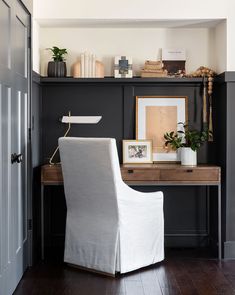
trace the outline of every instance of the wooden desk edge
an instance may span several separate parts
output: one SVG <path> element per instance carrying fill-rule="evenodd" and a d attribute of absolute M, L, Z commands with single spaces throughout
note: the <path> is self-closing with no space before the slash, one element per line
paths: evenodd
<path fill-rule="evenodd" d="M 160 186 L 166 186 L 164 185 L 174 186 L 187 185 L 192 186 L 196 185 L 201 186 L 216 186 L 221 184 L 221 182 L 219 181 L 143 181 L 134 181 L 122 180 L 128 185 L 135 186 L 135 185 L 139 186 L 141 185 L 146 186 L 144 185 L 155 186 L 153 185 Z"/>
<path fill-rule="evenodd" d="M 196 181 L 170 180 L 169 181 L 165 180 L 128 180 L 123 180 L 126 184 L 131 185 L 156 185 L 158 186 L 171 185 L 219 185 L 221 182 L 221 167 L 213 165 L 205 165 L 192 167 L 186 166 L 177 165 L 174 169 L 181 169 L 185 170 L 190 169 L 207 169 L 209 168 L 219 170 L 218 175 L 219 179 L 208 181 L 210 180 L 205 181 L 201 180 L 202 181 Z M 63 185 L 63 179 L 61 179 L 62 175 L 61 166 L 59 165 L 52 166 L 48 164 L 41 166 L 41 185 Z M 155 169 L 155 170 L 159 169 L 162 170 L 172 168 L 173 170 L 175 165 L 171 164 L 164 166 L 162 163 L 159 167 L 157 164 L 153 164 L 150 166 L 138 165 L 140 164 L 134 165 L 127 164 L 120 167 L 121 171 L 137 169 L 150 170 Z M 57 172 L 58 179 L 53 179 L 47 180 L 44 173 L 50 168 Z"/>

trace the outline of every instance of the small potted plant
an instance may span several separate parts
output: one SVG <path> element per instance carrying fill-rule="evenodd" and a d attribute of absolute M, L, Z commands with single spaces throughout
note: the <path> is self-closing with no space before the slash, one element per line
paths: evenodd
<path fill-rule="evenodd" d="M 165 147 L 166 146 L 170 145 L 174 151 L 180 149 L 181 154 L 181 165 L 197 166 L 197 151 L 201 146 L 204 142 L 208 141 L 209 135 L 210 135 L 210 131 L 199 131 L 194 129 L 190 129 L 189 126 L 188 126 L 183 123 L 178 123 L 182 125 L 183 125 L 183 130 L 180 130 L 176 132 L 173 131 L 168 133 L 168 132 L 164 134 L 165 143 Z"/>
<path fill-rule="evenodd" d="M 67 70 L 64 56 L 67 54 L 67 49 L 63 48 L 64 49 L 61 49 L 55 46 L 51 47 L 53 48 L 47 48 L 52 52 L 53 56 L 52 54 L 53 61 L 48 62 L 48 66 L 47 71 L 48 77 L 65 77 L 67 73 Z"/>

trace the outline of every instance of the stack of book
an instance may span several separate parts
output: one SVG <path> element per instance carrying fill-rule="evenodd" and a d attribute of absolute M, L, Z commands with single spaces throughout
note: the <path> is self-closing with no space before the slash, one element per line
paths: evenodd
<path fill-rule="evenodd" d="M 82 77 L 88 78 L 95 77 L 95 65 L 96 59 L 95 55 L 88 52 L 86 52 L 81 54 L 81 77 Z"/>
<path fill-rule="evenodd" d="M 164 66 L 162 62 L 163 61 L 151 61 L 147 60 L 145 63 L 144 68 L 141 72 L 141 77 L 166 77 L 167 75 L 167 70 L 164 70 Z"/>
<path fill-rule="evenodd" d="M 96 60 L 96 56 L 95 55 L 88 52 L 84 52 L 86 53 L 82 53 L 81 56 L 80 61 L 74 64 L 73 69 L 73 77 L 76 78 L 93 78 L 97 77 L 102 78 L 104 77 L 104 66 L 102 62 Z"/>

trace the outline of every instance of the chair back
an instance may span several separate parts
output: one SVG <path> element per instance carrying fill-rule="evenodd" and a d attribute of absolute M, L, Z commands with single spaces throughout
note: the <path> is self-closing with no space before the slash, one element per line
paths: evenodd
<path fill-rule="evenodd" d="M 59 145 L 62 167 L 66 200 L 67 208 L 67 214 L 71 216 L 78 217 L 82 223 L 87 222 L 96 227 L 106 227 L 118 222 L 118 211 L 117 202 L 116 183 L 121 180 L 121 176 L 115 139 L 107 138 L 80 138 L 66 137 L 59 139 Z"/>

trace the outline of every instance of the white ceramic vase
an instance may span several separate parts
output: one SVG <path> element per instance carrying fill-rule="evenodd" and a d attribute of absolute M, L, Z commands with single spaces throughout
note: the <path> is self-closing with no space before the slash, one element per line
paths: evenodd
<path fill-rule="evenodd" d="M 187 147 L 182 147 L 180 153 L 181 151 L 181 165 L 188 166 L 196 166 L 197 164 L 197 152 L 192 150 L 191 148 Z"/>

